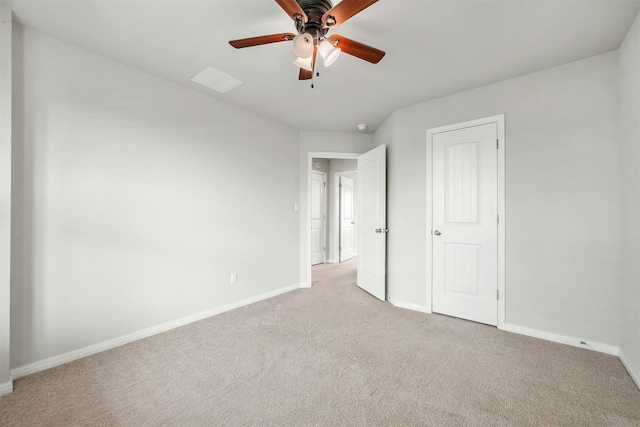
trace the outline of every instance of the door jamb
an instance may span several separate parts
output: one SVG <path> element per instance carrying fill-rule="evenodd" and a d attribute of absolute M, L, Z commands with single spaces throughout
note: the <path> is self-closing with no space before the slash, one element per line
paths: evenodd
<path fill-rule="evenodd" d="M 432 288 L 432 260 L 433 254 L 432 249 L 433 237 L 431 233 L 433 216 L 432 211 L 433 207 L 432 188 L 433 183 L 432 170 L 432 138 L 433 134 L 492 123 L 497 123 L 498 148 L 497 153 L 497 169 L 498 213 L 499 217 L 498 226 L 498 257 L 497 264 L 498 272 L 497 276 L 499 297 L 498 302 L 498 315 L 497 328 L 503 330 L 506 323 L 506 255 L 505 244 L 506 206 L 505 199 L 506 195 L 505 174 L 506 170 L 505 147 L 505 113 L 494 116 L 428 129 L 426 133 L 426 165 L 427 169 L 426 190 L 426 204 L 427 208 L 426 217 L 426 278 L 427 282 L 426 303 L 427 312 L 432 314 Z"/>
<path fill-rule="evenodd" d="M 311 287 L 312 283 L 312 279 L 310 259 L 311 247 L 311 232 L 310 228 L 311 220 L 311 213 L 309 208 L 311 204 L 311 182 L 312 158 L 341 159 L 356 159 L 364 153 L 328 152 L 307 152 L 307 166 L 306 170 L 307 184 L 307 188 L 306 207 L 306 214 L 302 219 L 302 231 L 306 236 L 306 245 L 301 245 L 300 270 L 303 274 L 301 278 L 301 287 Z"/>

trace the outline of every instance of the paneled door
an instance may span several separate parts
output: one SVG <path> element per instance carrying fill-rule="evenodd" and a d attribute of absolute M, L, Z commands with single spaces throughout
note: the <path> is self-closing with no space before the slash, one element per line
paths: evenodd
<path fill-rule="evenodd" d="M 321 172 L 312 171 L 311 194 L 311 205 L 310 209 L 311 213 L 311 266 L 325 262 L 325 223 L 326 219 L 325 208 L 325 204 L 326 174 Z"/>
<path fill-rule="evenodd" d="M 355 228 L 354 207 L 354 191 L 353 180 L 341 175 L 340 180 L 340 254 L 339 258 L 340 262 L 346 261 L 354 256 L 354 245 L 355 237 L 354 232 Z"/>
<path fill-rule="evenodd" d="M 357 218 L 358 232 L 357 283 L 359 287 L 381 300 L 386 299 L 386 206 L 386 146 L 382 145 L 358 157 L 358 172 L 357 197 L 358 203 Z"/>
<path fill-rule="evenodd" d="M 432 239 L 433 311 L 491 325 L 498 325 L 498 234 L 497 123 L 488 123 L 481 125 L 432 134 L 433 210 Z"/>

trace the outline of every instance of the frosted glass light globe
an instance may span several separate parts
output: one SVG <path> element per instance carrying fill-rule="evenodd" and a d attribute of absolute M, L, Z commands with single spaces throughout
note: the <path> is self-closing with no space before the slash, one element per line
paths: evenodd
<path fill-rule="evenodd" d="M 319 44 L 318 49 L 321 55 L 324 59 L 324 65 L 327 67 L 334 63 L 340 54 L 342 50 L 334 47 L 329 41 L 325 40 Z"/>
<path fill-rule="evenodd" d="M 312 58 L 310 57 L 308 58 L 297 58 L 293 63 L 299 67 L 301 68 L 309 71 L 313 71 L 312 62 Z"/>
<path fill-rule="evenodd" d="M 314 43 L 313 38 L 309 33 L 299 34 L 293 38 L 293 50 L 296 55 L 300 58 L 308 58 L 312 56 L 314 48 Z"/>

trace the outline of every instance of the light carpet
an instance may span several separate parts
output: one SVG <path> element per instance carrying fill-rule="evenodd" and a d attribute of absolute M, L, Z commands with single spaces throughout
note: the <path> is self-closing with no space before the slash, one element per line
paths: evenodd
<path fill-rule="evenodd" d="M 314 287 L 301 289 L 15 381 L 15 392 L 0 399 L 0 426 L 239 426 L 254 425 L 295 426 L 335 425 L 339 426 L 466 425 L 609 426 L 640 425 L 640 392 L 616 357 L 500 331 L 496 328 L 439 315 L 428 315 L 401 309 L 375 299 L 355 286 L 355 260 L 343 264 L 314 266 Z"/>

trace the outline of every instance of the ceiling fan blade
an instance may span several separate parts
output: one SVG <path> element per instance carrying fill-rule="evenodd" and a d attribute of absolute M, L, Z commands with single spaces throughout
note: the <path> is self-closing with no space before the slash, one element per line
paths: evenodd
<path fill-rule="evenodd" d="M 313 75 L 313 73 L 312 72 L 302 68 L 300 68 L 299 76 L 299 80 L 308 80 L 312 79 Z"/>
<path fill-rule="evenodd" d="M 279 34 L 275 34 L 248 38 L 229 41 L 230 45 L 237 49 L 267 44 L 280 42 L 292 40 L 296 36 L 292 33 L 281 33 Z"/>
<path fill-rule="evenodd" d="M 309 80 L 313 78 L 313 75 L 314 71 L 310 71 L 303 68 L 300 68 L 299 76 L 299 80 Z M 316 57 L 317 53 L 317 46 L 315 46 L 314 49 L 312 60 L 312 64 L 311 66 L 312 70 L 315 70 Z"/>
<path fill-rule="evenodd" d="M 296 22 L 296 15 L 300 15 L 304 22 L 307 22 L 308 18 L 304 11 L 296 1 L 297 0 L 275 0 L 281 7 L 289 16 L 291 18 Z"/>
<path fill-rule="evenodd" d="M 345 53 L 356 57 L 374 64 L 376 64 L 385 56 L 385 52 L 339 35 L 335 34 L 329 37 L 328 39 L 338 41 L 334 45 L 339 48 Z"/>
<path fill-rule="evenodd" d="M 342 24 L 353 16 L 365 9 L 379 0 L 343 0 L 323 15 L 322 20 L 323 25 L 334 28 Z"/>

